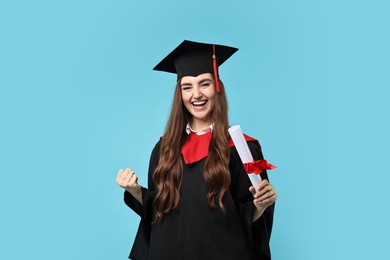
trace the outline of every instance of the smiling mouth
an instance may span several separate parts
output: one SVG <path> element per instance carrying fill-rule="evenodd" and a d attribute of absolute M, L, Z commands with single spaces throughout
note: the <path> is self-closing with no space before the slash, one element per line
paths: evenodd
<path fill-rule="evenodd" d="M 208 101 L 207 100 L 203 100 L 201 101 L 196 101 L 192 102 L 192 105 L 198 107 L 200 107 L 206 105 Z"/>

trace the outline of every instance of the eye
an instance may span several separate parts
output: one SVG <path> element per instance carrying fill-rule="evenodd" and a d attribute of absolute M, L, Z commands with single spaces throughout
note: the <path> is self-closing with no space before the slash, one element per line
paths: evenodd
<path fill-rule="evenodd" d="M 190 86 L 183 86 L 182 89 L 182 91 L 187 91 L 191 90 L 192 87 Z"/>
<path fill-rule="evenodd" d="M 206 88 L 210 86 L 211 84 L 212 83 L 209 82 L 201 84 L 202 89 L 203 88 Z"/>

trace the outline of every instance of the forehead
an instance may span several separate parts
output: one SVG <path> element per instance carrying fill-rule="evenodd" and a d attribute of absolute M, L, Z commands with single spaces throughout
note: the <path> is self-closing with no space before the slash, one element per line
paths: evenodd
<path fill-rule="evenodd" d="M 181 78 L 181 84 L 186 83 L 193 83 L 200 82 L 206 80 L 213 80 L 213 77 L 211 73 L 204 73 L 197 76 L 185 76 Z"/>

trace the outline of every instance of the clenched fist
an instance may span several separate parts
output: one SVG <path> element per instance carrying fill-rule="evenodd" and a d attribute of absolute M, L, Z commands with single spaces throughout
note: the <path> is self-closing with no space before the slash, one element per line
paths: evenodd
<path fill-rule="evenodd" d="M 132 171 L 129 167 L 125 170 L 121 169 L 119 170 L 117 175 L 116 182 L 119 186 L 123 188 L 129 192 L 142 204 L 142 198 L 141 187 L 138 183 L 138 178 L 135 173 L 136 172 Z"/>

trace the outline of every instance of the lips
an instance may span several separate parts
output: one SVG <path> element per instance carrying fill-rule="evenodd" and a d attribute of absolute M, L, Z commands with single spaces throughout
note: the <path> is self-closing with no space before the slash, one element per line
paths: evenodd
<path fill-rule="evenodd" d="M 206 105 L 208 101 L 206 100 L 202 100 L 200 101 L 196 101 L 192 102 L 193 107 L 194 106 L 199 107 Z"/>

